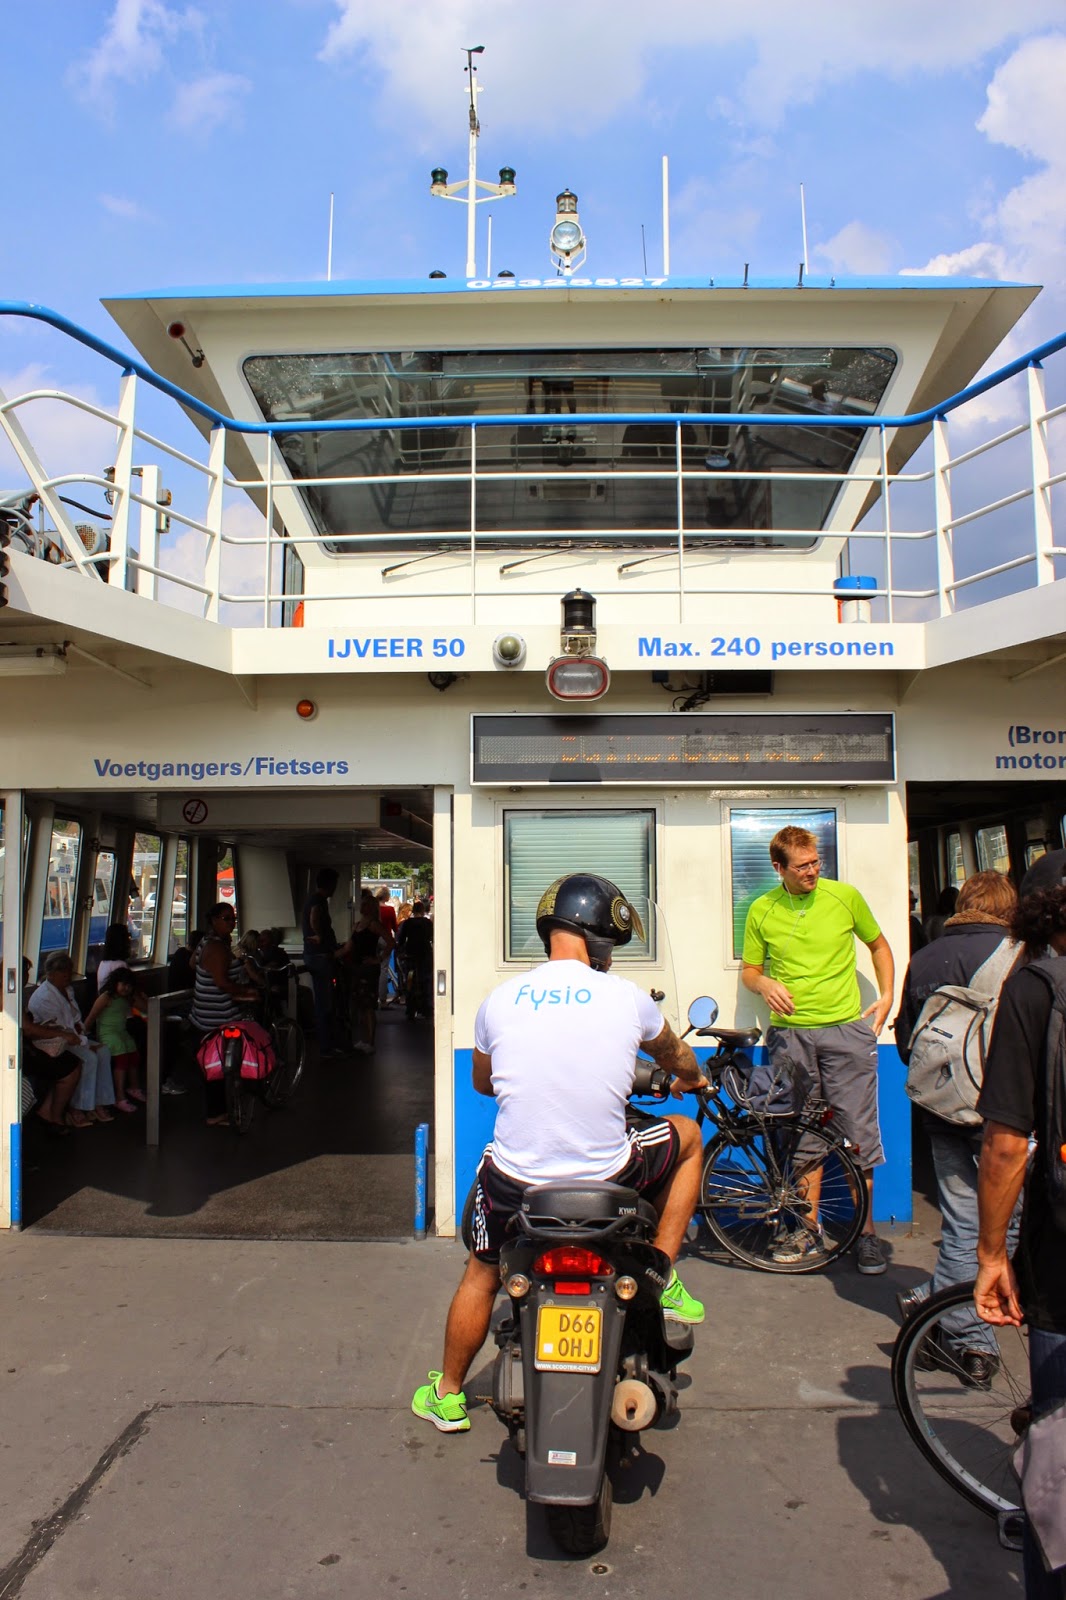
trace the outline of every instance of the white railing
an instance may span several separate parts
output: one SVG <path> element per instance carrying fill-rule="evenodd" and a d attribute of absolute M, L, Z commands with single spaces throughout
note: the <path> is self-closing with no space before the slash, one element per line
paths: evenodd
<path fill-rule="evenodd" d="M 580 568 L 582 557 L 617 560 L 619 580 L 636 574 L 657 593 L 676 593 L 681 618 L 686 596 L 720 591 L 722 551 L 754 563 L 760 542 L 801 549 L 822 538 L 842 540 L 841 570 L 870 577 L 875 616 L 888 621 L 926 620 L 1066 576 L 1066 536 L 1056 541 L 1055 492 L 1066 478 L 1053 464 L 1052 430 L 1066 415 L 1066 405 L 1047 406 L 1043 360 L 1066 346 L 1066 335 L 932 410 L 914 417 L 616 414 L 565 415 L 566 428 L 673 427 L 673 457 L 639 468 L 586 464 L 558 471 L 483 465 L 485 435 L 531 425 L 524 417 L 399 418 L 320 423 L 240 423 L 221 416 L 148 370 L 49 312 L 49 319 L 111 360 L 124 362 L 115 411 L 61 391 L 36 389 L 0 402 L 0 427 L 37 499 L 36 550 L 77 569 L 86 581 L 106 583 L 240 625 L 286 625 L 301 591 L 283 557 L 321 548 L 335 558 L 327 598 L 357 603 L 389 586 L 405 600 L 440 595 L 440 557 L 464 567 L 471 606 L 502 578 L 523 584 L 523 594 L 557 597 L 559 585 L 539 590 L 531 566 L 563 545 Z M 880 459 L 872 469 L 835 473 L 693 468 L 683 431 L 700 425 L 875 430 Z M 431 430 L 442 427 L 464 434 L 469 458 L 453 471 L 296 478 L 285 468 L 272 435 L 298 432 Z M 608 517 L 597 527 L 485 529 L 478 520 L 486 498 L 503 484 L 654 485 L 674 509 L 669 527 L 623 527 Z M 710 489 L 810 483 L 866 487 L 875 502 L 857 526 L 814 529 L 717 526 L 685 521 L 695 497 L 710 506 Z M 310 511 L 284 513 L 307 491 L 355 486 L 369 493 L 430 493 L 439 485 L 460 491 L 469 521 L 460 531 L 313 533 Z M 112 436 L 106 470 L 48 473 L 28 431 L 35 406 L 66 406 L 100 424 L 102 445 Z M 204 458 L 174 445 L 137 422 L 144 382 L 204 414 L 211 425 Z M 994 390 L 1016 401 L 1008 386 L 1017 378 L 1024 384 L 1018 422 L 972 444 L 969 411 Z M 262 476 L 239 478 L 226 473 L 227 434 L 266 435 Z M 892 444 L 907 427 L 929 436 L 907 471 L 890 471 Z M 81 525 L 70 514 L 71 489 L 102 495 L 109 507 Z M 234 507 L 258 502 L 260 526 L 249 534 L 233 532 Z M 729 584 L 731 594 L 764 594 L 754 565 L 749 589 Z M 790 590 L 775 579 L 774 593 L 811 595 L 810 583 Z M 952 434 L 966 445 L 952 454 Z"/>

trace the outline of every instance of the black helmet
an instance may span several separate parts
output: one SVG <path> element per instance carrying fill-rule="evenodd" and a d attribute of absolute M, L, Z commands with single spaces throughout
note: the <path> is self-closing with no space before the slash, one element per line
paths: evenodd
<path fill-rule="evenodd" d="M 550 933 L 553 928 L 571 930 L 584 938 L 592 966 L 601 971 L 608 964 L 613 948 L 630 942 L 634 931 L 643 939 L 644 932 L 638 913 L 613 882 L 597 875 L 575 872 L 556 880 L 543 894 L 537 908 L 536 929 L 550 955 Z"/>

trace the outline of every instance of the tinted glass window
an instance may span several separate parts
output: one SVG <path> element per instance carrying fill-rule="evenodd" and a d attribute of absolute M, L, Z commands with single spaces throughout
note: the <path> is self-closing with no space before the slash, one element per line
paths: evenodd
<path fill-rule="evenodd" d="M 267 355 L 247 359 L 243 369 L 259 408 L 267 420 L 403 419 L 507 414 L 521 421 L 478 429 L 476 497 L 478 540 L 519 531 L 555 534 L 569 544 L 585 530 L 632 542 L 654 542 L 655 530 L 677 527 L 676 466 L 703 476 L 683 485 L 686 541 L 749 548 L 771 545 L 807 547 L 828 516 L 839 487 L 831 475 L 847 473 L 864 436 L 855 428 L 655 422 L 654 413 L 744 413 L 822 418 L 873 414 L 897 363 L 888 349 L 761 347 L 634 350 L 432 351 Z M 391 533 L 463 534 L 470 527 L 470 434 L 467 428 L 413 429 L 279 435 L 277 444 L 295 478 L 354 478 L 353 484 L 311 484 L 302 492 L 321 533 L 349 537 L 332 548 L 355 550 L 353 535 L 375 535 L 378 546 Z M 651 420 L 624 424 L 594 419 L 599 413 L 652 413 Z M 815 475 L 792 481 L 781 474 Z"/>

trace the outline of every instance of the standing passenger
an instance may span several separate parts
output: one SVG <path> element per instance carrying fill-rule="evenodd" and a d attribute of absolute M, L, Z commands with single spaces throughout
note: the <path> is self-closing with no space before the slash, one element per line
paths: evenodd
<path fill-rule="evenodd" d="M 905 1065 L 909 1062 L 911 1037 L 925 1001 L 943 985 L 969 986 L 978 971 L 1009 937 L 1010 923 L 1018 903 L 1012 882 L 1003 874 L 986 870 L 964 881 L 953 917 L 947 919 L 943 935 L 917 953 L 905 976 L 899 1012 L 894 1024 L 898 1051 Z M 896 1297 L 905 1318 L 930 1294 L 975 1278 L 977 1269 L 977 1176 L 982 1136 L 981 1123 L 971 1126 L 950 1123 L 927 1110 L 920 1111 L 930 1142 L 942 1221 L 940 1247 L 932 1279 Z M 940 1335 L 951 1345 L 952 1370 L 961 1369 L 969 1385 L 987 1388 L 999 1360 L 994 1335 L 971 1313 L 960 1312 Z"/>
<path fill-rule="evenodd" d="M 342 950 L 332 925 L 330 910 L 330 900 L 337 887 L 340 875 L 334 868 L 319 869 L 315 881 L 315 889 L 305 902 L 302 914 L 303 936 L 303 962 L 311 977 L 314 1005 L 316 1034 L 320 1058 L 328 1058 L 341 1053 L 338 1022 L 334 1014 L 333 995 L 338 953 Z"/>
<path fill-rule="evenodd" d="M 864 1171 L 872 1199 L 872 1169 L 884 1162 L 877 1112 L 877 1040 L 892 1006 L 895 968 L 891 950 L 864 898 L 849 884 L 821 879 L 816 837 L 807 830 L 792 826 L 780 830 L 770 842 L 769 852 L 780 886 L 755 900 L 749 910 L 744 933 L 742 980 L 747 990 L 762 997 L 771 1008 L 767 1044 L 772 1064 L 812 1083 L 814 1092 L 835 1110 L 839 1130 L 849 1140 Z M 806 1179 L 811 1218 L 777 1243 L 772 1254 L 777 1262 L 790 1263 L 821 1254 L 824 1248 L 817 1216 L 821 1184 L 821 1169 Z M 871 1276 L 886 1272 L 885 1248 L 873 1229 L 872 1206 L 857 1252 L 858 1272 Z M 879 989 L 878 999 L 863 1011 L 856 974 L 855 937 L 869 948 Z"/>
<path fill-rule="evenodd" d="M 258 992 L 248 983 L 243 962 L 232 950 L 232 935 L 236 919 L 234 907 L 225 900 L 214 906 L 208 914 L 206 931 L 197 951 L 194 995 L 190 1016 L 193 1027 L 202 1037 L 244 1017 L 249 1004 L 258 999 Z M 207 1125 L 222 1125 L 229 1121 L 225 1110 L 225 1086 L 223 1080 L 205 1082 Z"/>
<path fill-rule="evenodd" d="M 388 1003 L 388 986 L 390 971 L 395 971 L 392 965 L 392 950 L 395 945 L 398 927 L 397 911 L 392 904 L 390 893 L 387 886 L 383 885 L 374 893 L 378 904 L 378 915 L 382 926 L 392 942 L 381 963 L 378 993 L 378 1006 L 383 1007 Z"/>
<path fill-rule="evenodd" d="M 999 1005 L 977 1110 L 986 1118 L 978 1185 L 979 1232 L 974 1302 L 979 1316 L 994 1326 L 1027 1324 L 1032 1408 L 1034 1422 L 1066 1402 L 1066 1214 L 1053 1202 L 1048 1174 L 1064 1157 L 1063 1128 L 1056 1127 L 1048 1075 L 1066 1073 L 1059 1029 L 1066 997 L 1066 886 L 1061 879 L 1053 886 L 1023 896 L 1011 928 L 1033 959 L 1006 980 Z M 1023 1537 L 1026 1600 L 1060 1600 L 1066 1593 L 1066 1572 L 1046 1570 L 1028 1518 Z M 1024 1185 L 1025 1195 L 1019 1244 L 1012 1260 L 1008 1258 L 1008 1225 Z M 1030 1136 L 1035 1136 L 1036 1148 L 1030 1160 Z"/>

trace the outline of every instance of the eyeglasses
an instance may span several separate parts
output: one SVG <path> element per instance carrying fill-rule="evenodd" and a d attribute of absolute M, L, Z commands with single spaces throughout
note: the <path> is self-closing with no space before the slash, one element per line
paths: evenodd
<path fill-rule="evenodd" d="M 789 864 L 789 870 L 802 874 L 807 873 L 820 871 L 823 864 L 819 858 L 813 860 L 800 863 L 796 862 Z"/>

